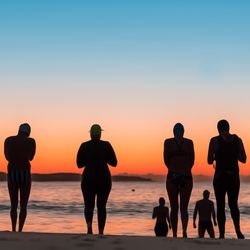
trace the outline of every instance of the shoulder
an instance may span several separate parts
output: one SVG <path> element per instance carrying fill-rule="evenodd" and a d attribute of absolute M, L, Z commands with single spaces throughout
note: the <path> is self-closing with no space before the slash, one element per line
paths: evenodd
<path fill-rule="evenodd" d="M 172 144 L 174 142 L 174 138 L 167 138 L 164 143 L 165 145 L 170 144 Z"/>
<path fill-rule="evenodd" d="M 213 206 L 214 204 L 214 202 L 210 200 L 209 199 L 209 204 Z"/>
<path fill-rule="evenodd" d="M 216 137 L 212 137 L 210 140 L 210 144 L 212 142 L 213 143 L 217 143 L 218 139 L 219 141 L 220 136 L 214 136 Z"/>
<path fill-rule="evenodd" d="M 199 206 L 203 201 L 204 200 L 199 200 L 196 202 L 196 206 Z"/>
<path fill-rule="evenodd" d="M 194 145 L 193 144 L 193 141 L 192 140 L 187 138 L 183 138 L 185 143 L 189 145 L 190 146 Z"/>
<path fill-rule="evenodd" d="M 27 140 L 31 143 L 35 144 L 35 139 L 30 137 L 28 137 Z"/>
<path fill-rule="evenodd" d="M 14 140 L 16 137 L 17 136 L 9 136 L 11 137 L 7 137 L 5 140 L 5 144 L 10 142 Z"/>

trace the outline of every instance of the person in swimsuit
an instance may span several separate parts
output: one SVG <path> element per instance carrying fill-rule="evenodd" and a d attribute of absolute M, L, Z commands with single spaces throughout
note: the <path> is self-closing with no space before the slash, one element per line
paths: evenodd
<path fill-rule="evenodd" d="M 166 187 L 170 203 L 171 211 L 170 216 L 173 233 L 173 237 L 177 237 L 178 215 L 179 205 L 178 198 L 180 195 L 180 208 L 182 225 L 183 233 L 183 237 L 186 238 L 187 236 L 188 214 L 188 206 L 191 193 L 192 192 L 193 182 L 191 171 L 194 164 L 194 148 L 192 140 L 184 138 L 184 128 L 181 123 L 177 123 L 174 127 L 173 131 L 174 135 L 174 138 L 166 139 L 164 143 L 164 160 L 165 164 L 168 169 L 168 173 L 166 183 Z"/>
<path fill-rule="evenodd" d="M 203 193 L 203 199 L 196 202 L 195 208 L 193 216 L 193 227 L 196 228 L 196 218 L 198 213 L 199 215 L 198 233 L 200 238 L 204 238 L 205 232 L 207 231 L 210 237 L 211 238 L 215 238 L 214 230 L 213 225 L 211 220 L 211 216 L 213 218 L 214 226 L 217 226 L 216 217 L 215 215 L 214 204 L 210 199 L 209 201 L 210 192 L 206 189 Z"/>
<path fill-rule="evenodd" d="M 155 219 L 156 217 L 156 222 L 154 230 L 156 236 L 164 236 L 166 237 L 168 233 L 168 223 L 171 230 L 171 227 L 169 215 L 169 211 L 168 207 L 165 206 L 165 199 L 162 197 L 160 197 L 159 202 L 159 206 L 155 207 L 153 210 L 152 219 Z"/>
<path fill-rule="evenodd" d="M 21 232 L 23 228 L 27 214 L 27 206 L 29 198 L 31 187 L 31 179 L 30 170 L 31 168 L 30 161 L 32 161 L 34 157 L 36 149 L 36 144 L 34 139 L 29 137 L 31 130 L 29 124 L 25 123 L 20 125 L 18 135 L 9 137 L 5 140 L 4 147 L 4 153 L 6 158 L 8 162 L 8 187 L 11 205 L 11 209 L 10 214 L 12 225 L 12 231 L 15 232 L 16 231 L 17 217 L 18 197 L 20 192 L 20 205 L 19 222 L 19 226 L 18 231 Z"/>
<path fill-rule="evenodd" d="M 84 212 L 87 225 L 87 234 L 93 234 L 92 227 L 93 213 L 95 205 L 95 198 L 97 198 L 98 224 L 99 234 L 103 234 L 106 220 L 106 205 L 111 189 L 112 184 L 111 179 L 111 175 L 108 166 L 108 164 L 114 167 L 118 166 L 117 165 L 117 161 L 115 153 L 110 143 L 109 142 L 100 140 L 102 128 L 97 123 L 91 126 L 90 132 L 91 140 L 88 141 L 81 144 L 77 154 L 77 164 L 78 168 L 84 168 L 81 185 L 85 206 Z"/>
<path fill-rule="evenodd" d="M 217 206 L 217 218 L 220 236 L 219 235 L 220 239 L 225 237 L 225 224 L 226 220 L 225 211 L 225 195 L 227 194 L 228 198 L 228 202 L 235 229 L 236 234 L 239 239 L 244 239 L 244 235 L 242 233 L 240 229 L 240 212 L 238 206 L 238 199 L 240 187 L 239 169 L 238 162 L 246 163 L 246 155 L 243 143 L 241 139 L 237 135 L 229 133 L 230 127 L 228 121 L 224 120 L 220 120 L 217 125 L 217 127 L 219 134 L 218 136 L 211 138 L 208 151 L 208 164 L 212 164 L 216 163 L 214 176 L 213 183 L 215 194 Z"/>

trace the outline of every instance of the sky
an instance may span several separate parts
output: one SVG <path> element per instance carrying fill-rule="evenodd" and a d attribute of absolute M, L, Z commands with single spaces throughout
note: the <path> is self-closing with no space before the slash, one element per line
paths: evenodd
<path fill-rule="evenodd" d="M 66 172 L 82 172 L 77 167 L 75 161 L 78 148 L 83 141 L 89 140 L 89 128 L 94 123 L 99 123 L 104 130 L 102 138 L 111 142 L 118 158 L 118 166 L 111 173 L 147 174 L 145 173 L 166 174 L 166 168 L 163 161 L 163 144 L 165 139 L 173 136 L 172 130 L 175 123 L 182 122 L 185 128 L 185 137 L 193 139 L 196 157 L 193 173 L 213 175 L 213 168 L 206 163 L 209 139 L 217 134 L 216 125 L 219 119 L 227 119 L 231 126 L 231 132 L 239 135 L 243 140 L 247 154 L 250 150 L 249 130 L 250 126 L 249 108 L 250 104 L 250 18 L 249 14 L 250 2 L 243 0 L 167 0 L 163 1 L 129 0 L 98 1 L 94 0 L 44 0 L 38 1 L 1 0 L 0 5 L 0 108 L 1 120 L 0 141 L 2 145 L 6 137 L 16 134 L 20 123 L 27 122 L 32 126 L 31 136 L 36 139 L 37 153 L 32 163 L 32 172 L 39 173 Z M 4 157 L 3 145 L 0 149 L 0 171 L 6 171 L 7 162 Z M 240 166 L 242 175 L 250 175 L 249 163 Z"/>

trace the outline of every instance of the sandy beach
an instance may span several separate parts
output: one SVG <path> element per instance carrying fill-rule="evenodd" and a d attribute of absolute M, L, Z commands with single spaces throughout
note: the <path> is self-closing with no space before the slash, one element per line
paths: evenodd
<path fill-rule="evenodd" d="M 249 249 L 250 245 L 250 240 L 242 240 L 230 239 L 222 240 L 200 239 L 162 238 L 143 236 L 118 236 L 106 235 L 102 236 L 98 235 L 88 236 L 90 235 L 70 234 L 38 233 L 22 233 L 0 232 L 0 246 L 1 250 L 10 249 L 8 250 L 23 249 L 29 250 L 37 249 L 35 250 L 44 249 L 52 250 L 61 249 L 96 249 L 123 250 L 130 249 L 128 250 L 139 249 L 169 249 L 173 250 L 186 249 L 195 249 L 211 250 L 211 246 L 215 250 L 227 250 L 239 248 L 242 249 Z"/>

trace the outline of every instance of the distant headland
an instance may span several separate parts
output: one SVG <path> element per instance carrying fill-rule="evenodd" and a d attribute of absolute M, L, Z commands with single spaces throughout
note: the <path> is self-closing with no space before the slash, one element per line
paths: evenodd
<path fill-rule="evenodd" d="M 131 175 L 127 173 L 122 173 L 124 174 L 114 175 L 112 176 L 112 180 L 115 182 L 164 182 L 166 179 L 166 175 L 157 175 L 153 174 L 139 175 Z M 73 173 L 60 173 L 42 174 L 38 174 L 34 173 L 33 175 L 32 173 L 32 181 L 37 182 L 47 182 L 66 181 L 64 182 L 71 181 L 81 181 L 81 174 Z M 200 175 L 195 175 L 193 176 L 194 182 L 208 182 L 212 181 L 213 177 L 212 176 Z M 7 174 L 3 172 L 0 172 L 0 181 L 6 181 L 7 179 Z M 250 176 L 241 176 L 241 181 L 245 182 L 249 182 L 250 180 Z"/>

